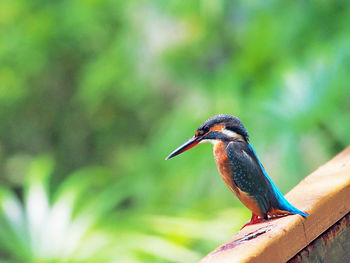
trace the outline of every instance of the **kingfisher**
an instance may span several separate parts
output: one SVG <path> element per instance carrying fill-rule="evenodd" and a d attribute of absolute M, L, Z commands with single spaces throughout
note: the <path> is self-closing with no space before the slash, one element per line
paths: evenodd
<path fill-rule="evenodd" d="M 268 175 L 258 158 L 256 153 L 249 141 L 249 136 L 246 129 L 240 120 L 236 116 L 221 114 L 212 117 L 203 123 L 196 131 L 195 135 L 171 153 L 166 160 L 186 151 L 200 143 L 209 142 L 213 144 L 213 153 L 218 170 L 223 180 L 229 188 L 247 208 L 252 211 L 252 215 L 251 220 L 242 227 L 261 222 L 270 218 L 294 214 L 300 215 L 304 217 L 308 216 L 308 214 L 298 209 L 288 202 L 280 191 Z"/>

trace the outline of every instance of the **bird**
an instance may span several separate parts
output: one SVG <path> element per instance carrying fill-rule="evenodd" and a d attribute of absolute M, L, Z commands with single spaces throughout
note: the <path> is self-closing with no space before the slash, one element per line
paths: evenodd
<path fill-rule="evenodd" d="M 225 114 L 220 114 L 212 117 L 207 120 L 196 130 L 195 135 L 171 153 L 166 159 L 167 160 L 180 154 L 201 143 L 209 142 L 213 144 L 213 152 L 215 161 L 219 172 L 223 180 L 229 188 L 247 208 L 251 210 L 252 214 L 251 220 L 244 225 L 242 229 L 248 225 L 259 223 L 272 218 L 295 214 L 305 217 L 309 215 L 293 206 L 283 195 L 268 175 L 258 157 L 256 152 L 249 141 L 249 136 L 245 127 L 238 117 Z"/>

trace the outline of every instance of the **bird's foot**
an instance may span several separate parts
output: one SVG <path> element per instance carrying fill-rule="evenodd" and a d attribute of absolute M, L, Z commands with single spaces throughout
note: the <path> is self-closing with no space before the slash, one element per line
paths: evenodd
<path fill-rule="evenodd" d="M 265 221 L 265 219 L 258 216 L 254 214 L 252 214 L 251 220 L 244 225 L 243 226 L 241 229 L 241 230 L 246 227 L 246 226 L 255 224 L 260 223 Z"/>

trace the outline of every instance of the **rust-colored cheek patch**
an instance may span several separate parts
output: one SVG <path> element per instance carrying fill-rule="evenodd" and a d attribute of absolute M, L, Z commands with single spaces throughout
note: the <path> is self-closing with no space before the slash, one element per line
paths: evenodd
<path fill-rule="evenodd" d="M 225 125 L 219 124 L 215 125 L 209 130 L 212 131 L 220 131 L 225 128 Z"/>

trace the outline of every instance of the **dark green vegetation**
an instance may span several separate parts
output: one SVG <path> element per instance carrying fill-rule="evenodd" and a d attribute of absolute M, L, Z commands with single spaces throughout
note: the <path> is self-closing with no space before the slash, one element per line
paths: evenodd
<path fill-rule="evenodd" d="M 197 126 L 214 114 L 225 113 L 239 116 L 250 133 L 251 140 L 267 171 L 284 193 L 310 172 L 350 143 L 350 33 L 350 3 L 346 1 L 167 1 L 49 1 L 1 0 L 0 7 L 0 175 L 1 182 L 0 255 L 3 262 L 193 262 L 231 236 L 249 217 L 249 213 L 227 189 L 217 172 L 209 145 L 201 145 L 173 160 L 163 160 L 176 147 L 193 135 Z"/>

